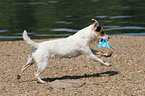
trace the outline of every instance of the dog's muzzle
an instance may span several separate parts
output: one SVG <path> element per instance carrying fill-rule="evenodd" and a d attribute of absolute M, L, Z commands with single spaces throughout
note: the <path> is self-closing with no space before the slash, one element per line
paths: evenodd
<path fill-rule="evenodd" d="M 100 38 L 99 41 L 100 44 L 103 40 L 103 38 Z M 111 38 L 109 37 L 108 37 L 107 41 Z"/>

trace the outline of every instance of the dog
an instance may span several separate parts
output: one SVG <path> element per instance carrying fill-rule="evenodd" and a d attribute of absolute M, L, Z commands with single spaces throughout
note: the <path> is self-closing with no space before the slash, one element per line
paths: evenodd
<path fill-rule="evenodd" d="M 99 25 L 97 20 L 93 19 L 90 20 L 92 20 L 92 24 L 80 30 L 73 35 L 70 36 L 66 38 L 58 39 L 54 40 L 46 41 L 40 43 L 36 43 L 30 39 L 25 29 L 23 33 L 23 38 L 26 43 L 32 46 L 33 46 L 33 48 L 30 54 L 29 53 L 27 64 L 22 67 L 21 72 L 18 76 L 17 74 L 17 79 L 20 79 L 24 71 L 29 67 L 35 63 L 37 63 L 38 68 L 36 73 L 35 74 L 35 75 L 37 79 L 40 83 L 44 83 L 47 81 L 45 81 L 40 78 L 40 74 L 45 70 L 49 62 L 50 57 L 58 56 L 61 57 L 69 57 L 67 58 L 75 57 L 80 55 L 84 55 L 88 58 L 101 63 L 102 64 L 108 66 L 112 65 L 111 64 L 100 59 L 96 57 L 96 56 L 92 53 L 96 51 L 90 48 L 90 46 L 92 41 L 98 39 L 103 39 L 108 40 L 109 38 L 109 37 L 106 33 L 105 35 L 104 29 L 100 26 Z M 107 56 L 106 54 L 103 55 Z M 102 55 L 104 54 L 102 53 L 101 53 Z"/>

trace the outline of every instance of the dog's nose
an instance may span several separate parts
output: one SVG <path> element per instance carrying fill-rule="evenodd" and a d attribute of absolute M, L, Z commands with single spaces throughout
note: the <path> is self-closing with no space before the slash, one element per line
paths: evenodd
<path fill-rule="evenodd" d="M 108 37 L 108 41 L 110 38 L 111 37 Z"/>

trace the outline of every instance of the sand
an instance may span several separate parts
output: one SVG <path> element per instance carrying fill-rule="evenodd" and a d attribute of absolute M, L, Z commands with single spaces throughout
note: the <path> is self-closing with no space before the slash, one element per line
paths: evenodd
<path fill-rule="evenodd" d="M 57 96 L 91 96 L 89 95 L 96 96 L 144 96 L 145 94 L 145 40 L 145 36 L 112 36 L 109 41 L 112 46 L 116 49 L 115 51 L 111 49 L 103 48 L 99 49 L 97 46 L 97 42 L 92 42 L 92 48 L 100 51 L 107 52 L 113 51 L 113 55 L 110 57 L 103 57 L 98 55 L 96 56 L 108 62 L 112 62 L 112 66 L 106 67 L 108 66 L 103 66 L 99 63 L 91 60 L 87 60 L 84 56 L 81 56 L 73 58 L 51 58 L 50 62 L 47 68 L 40 77 L 49 82 L 45 84 L 38 83 L 34 76 L 37 69 L 37 65 L 35 64 L 26 70 L 20 80 L 17 80 L 17 74 L 19 74 L 22 67 L 27 61 L 27 57 L 30 52 L 32 48 L 23 41 L 8 41 L 0 42 L 0 96 Z M 60 81 L 61 82 L 67 82 L 71 80 L 76 82 L 81 81 L 86 82 L 82 86 L 70 88 L 57 88 L 51 87 L 52 83 Z M 37 42 L 46 41 L 44 40 L 34 40 Z"/>

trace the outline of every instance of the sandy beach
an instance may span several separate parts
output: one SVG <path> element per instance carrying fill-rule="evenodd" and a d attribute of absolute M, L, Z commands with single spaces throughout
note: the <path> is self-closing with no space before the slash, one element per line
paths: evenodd
<path fill-rule="evenodd" d="M 48 83 L 44 84 L 37 83 L 34 74 L 37 69 L 37 65 L 35 64 L 26 70 L 20 80 L 16 79 L 23 65 L 26 63 L 28 54 L 31 52 L 32 47 L 28 45 L 23 41 L 6 41 L 0 42 L 0 96 L 144 96 L 145 94 L 145 36 L 111 36 L 109 42 L 116 50 L 104 48 L 99 49 L 97 46 L 98 44 L 97 42 L 93 42 L 91 47 L 99 51 L 105 52 L 109 52 L 113 51 L 112 57 L 103 57 L 97 54 L 96 56 L 104 60 L 104 61 L 111 62 L 113 66 L 104 66 L 97 62 L 91 61 L 93 60 L 88 60 L 83 56 L 72 58 L 51 58 L 47 69 L 42 73 L 41 78 L 48 81 Z M 72 88 L 53 88 L 50 84 L 56 81 L 68 81 L 71 80 L 77 81 L 81 80 L 85 82 L 85 84 L 81 86 Z M 35 42 L 40 42 L 45 41 L 50 39 L 44 39 L 40 40 L 35 40 Z"/>

